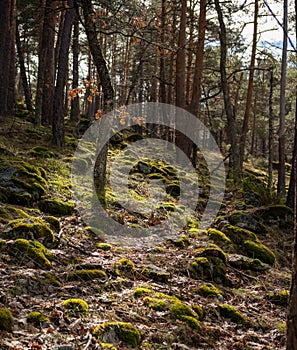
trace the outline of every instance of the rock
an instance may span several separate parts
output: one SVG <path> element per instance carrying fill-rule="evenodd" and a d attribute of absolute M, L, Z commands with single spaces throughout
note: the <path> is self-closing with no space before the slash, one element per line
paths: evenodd
<path fill-rule="evenodd" d="M 257 259 L 250 258 L 243 255 L 237 254 L 230 254 L 228 257 L 228 262 L 231 266 L 239 269 L 255 271 L 256 272 L 262 272 L 267 270 L 271 267 L 270 266 Z"/>
<path fill-rule="evenodd" d="M 56 215 L 68 215 L 72 214 L 73 210 L 74 210 L 75 206 L 74 202 L 70 201 L 62 201 L 61 199 L 57 198 L 50 198 L 48 199 L 42 199 L 39 203 L 39 208 L 43 211 L 49 214 Z"/>
<path fill-rule="evenodd" d="M 276 259 L 275 254 L 267 247 L 263 244 L 259 242 L 256 242 L 248 240 L 244 242 L 244 248 L 247 253 L 250 257 L 258 259 L 267 264 L 272 265 L 275 263 Z"/>
<path fill-rule="evenodd" d="M 218 310 L 220 314 L 222 317 L 230 319 L 233 322 L 244 326 L 248 326 L 250 323 L 247 318 L 240 313 L 236 308 L 228 304 L 222 304 L 218 306 Z"/>
<path fill-rule="evenodd" d="M 142 275 L 155 281 L 155 282 L 166 283 L 168 282 L 171 274 L 155 266 L 150 265 L 142 270 Z"/>
<path fill-rule="evenodd" d="M 71 316 L 76 316 L 80 314 L 86 314 L 89 310 L 89 306 L 87 302 L 81 299 L 68 299 L 63 302 L 63 306 L 67 309 L 66 313 Z"/>

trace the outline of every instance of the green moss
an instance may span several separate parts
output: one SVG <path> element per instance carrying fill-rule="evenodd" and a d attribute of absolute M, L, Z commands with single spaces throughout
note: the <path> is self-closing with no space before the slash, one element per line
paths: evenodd
<path fill-rule="evenodd" d="M 183 321 L 190 327 L 194 330 L 198 331 L 199 332 L 200 332 L 202 328 L 201 329 L 201 325 L 200 323 L 197 319 L 197 318 L 190 316 L 182 316 L 181 319 Z"/>
<path fill-rule="evenodd" d="M 293 210 L 285 205 L 279 204 L 275 205 L 270 205 L 263 209 L 262 210 L 261 215 L 264 220 L 266 220 L 272 218 L 272 219 L 283 218 L 287 216 L 293 216 Z"/>
<path fill-rule="evenodd" d="M 8 222 L 18 218 L 22 218 L 29 217 L 29 216 L 24 210 L 20 209 L 20 208 L 5 204 L 0 204 L 0 223 L 8 223 Z"/>
<path fill-rule="evenodd" d="M 99 325 L 94 329 L 93 333 L 97 337 L 99 341 L 103 341 L 103 339 L 109 339 L 113 338 L 114 339 L 113 343 L 118 343 L 122 342 L 126 345 L 129 345 L 135 348 L 139 346 L 142 340 L 142 333 L 134 326 L 129 323 L 123 322 L 106 322 Z"/>
<path fill-rule="evenodd" d="M 202 248 L 201 248 L 197 250 L 194 252 L 196 258 L 197 257 L 204 257 L 208 258 L 212 257 L 220 259 L 225 265 L 227 262 L 227 257 L 225 253 L 224 253 L 222 249 L 216 246 L 210 246 L 212 247 Z"/>
<path fill-rule="evenodd" d="M 60 223 L 59 219 L 53 216 L 46 216 L 42 218 L 44 219 L 43 220 L 48 223 L 50 227 L 53 231 L 58 233 L 60 230 Z"/>
<path fill-rule="evenodd" d="M 155 253 L 163 253 L 164 252 L 164 248 L 162 247 L 156 246 L 158 247 L 154 247 L 152 251 Z"/>
<path fill-rule="evenodd" d="M 4 308 L 0 308 L 0 330 L 8 331 L 12 331 L 13 323 L 13 317 L 11 312 L 10 311 L 10 310 Z"/>
<path fill-rule="evenodd" d="M 117 350 L 117 348 L 111 344 L 109 343 L 100 343 L 101 348 L 104 350 L 104 349 L 107 350 Z"/>
<path fill-rule="evenodd" d="M 205 297 L 220 297 L 222 296 L 222 292 L 215 286 L 211 283 L 204 283 L 203 285 L 197 288 L 197 293 Z"/>
<path fill-rule="evenodd" d="M 197 315 L 198 315 L 199 320 L 202 320 L 203 319 L 204 313 L 202 307 L 197 304 L 193 304 L 195 305 L 192 305 L 192 308 Z"/>
<path fill-rule="evenodd" d="M 112 246 L 110 244 L 106 243 L 99 242 L 97 243 L 96 244 L 96 248 L 104 251 L 108 251 L 111 250 Z"/>
<path fill-rule="evenodd" d="M 143 297 L 145 295 L 149 295 L 154 292 L 152 291 L 154 290 L 150 289 L 141 287 L 139 287 L 134 290 L 134 297 L 137 298 Z"/>
<path fill-rule="evenodd" d="M 91 281 L 95 279 L 103 279 L 107 278 L 107 276 L 105 272 L 101 270 L 95 269 L 91 270 L 78 270 L 67 275 L 67 280 L 70 281 Z"/>
<path fill-rule="evenodd" d="M 40 218 L 32 217 L 17 219 L 9 222 L 4 232 L 6 238 L 14 239 L 16 238 L 35 239 L 45 244 L 52 244 L 55 239 L 53 232 L 50 227 L 50 224 L 44 220 Z"/>
<path fill-rule="evenodd" d="M 35 147 L 28 151 L 28 154 L 34 157 L 45 158 L 53 158 L 55 156 L 53 152 L 48 150 L 46 147 L 38 146 Z"/>
<path fill-rule="evenodd" d="M 42 324 L 46 322 L 50 322 L 49 318 L 42 314 L 42 313 L 35 311 L 37 312 L 32 312 L 27 315 L 27 322 L 32 324 L 36 327 L 41 326 Z"/>
<path fill-rule="evenodd" d="M 49 273 L 44 273 L 43 276 L 45 279 L 45 281 L 44 282 L 50 285 L 57 287 L 62 287 L 62 283 L 61 282 L 57 280 L 55 276 Z"/>
<path fill-rule="evenodd" d="M 230 319 L 233 322 L 237 324 L 245 325 L 249 325 L 249 322 L 246 317 L 241 314 L 236 308 L 228 304 L 222 304 L 218 306 L 218 310 L 220 314 L 222 317 Z"/>
<path fill-rule="evenodd" d="M 29 241 L 25 239 L 16 239 L 12 244 L 10 250 L 9 248 L 9 253 L 24 262 L 24 258 L 33 261 L 38 268 L 47 269 L 51 269 L 51 261 L 53 257 L 52 253 L 43 246 L 40 242 L 34 241 Z"/>
<path fill-rule="evenodd" d="M 74 202 L 70 201 L 62 201 L 61 199 L 57 198 L 52 198 L 50 199 L 43 199 L 39 202 L 39 206 L 41 210 L 47 213 L 55 215 L 68 215 L 72 214 L 73 210 L 74 210 L 75 206 Z"/>
<path fill-rule="evenodd" d="M 228 224 L 223 227 L 222 231 L 230 238 L 233 243 L 238 244 L 242 244 L 247 240 L 258 242 L 259 240 L 254 232 L 248 230 L 237 226 L 230 225 Z"/>
<path fill-rule="evenodd" d="M 148 306 L 150 308 L 156 311 L 163 311 L 167 309 L 168 307 L 168 302 L 165 301 L 161 299 L 157 298 L 149 297 L 145 297 L 143 300 L 144 304 Z"/>
<path fill-rule="evenodd" d="M 189 306 L 179 301 L 175 301 L 169 308 L 171 316 L 175 319 L 179 319 L 182 320 L 183 316 L 190 316 L 196 318 L 198 318 L 198 316 L 196 312 L 192 310 Z"/>
<path fill-rule="evenodd" d="M 151 279 L 155 281 L 155 282 L 166 283 L 169 281 L 170 275 L 170 274 L 164 271 L 159 270 L 151 267 L 147 267 L 143 269 L 141 273 L 146 277 Z"/>
<path fill-rule="evenodd" d="M 275 254 L 267 247 L 264 244 L 248 240 L 244 242 L 244 247 L 247 253 L 250 257 L 258 259 L 267 264 L 272 265 L 275 263 L 276 259 Z"/>
<path fill-rule="evenodd" d="M 213 228 L 209 228 L 211 229 L 208 229 L 207 233 L 210 238 L 211 239 L 217 244 L 230 244 L 232 243 L 230 239 L 222 232 Z"/>
<path fill-rule="evenodd" d="M 216 257 L 197 257 L 190 265 L 190 273 L 192 278 L 199 279 L 203 279 L 213 281 L 220 283 L 224 282 L 226 279 L 226 266 L 222 260 Z"/>
<path fill-rule="evenodd" d="M 190 242 L 187 236 L 183 235 L 178 239 L 177 240 L 173 240 L 173 245 L 179 248 L 185 248 L 189 246 L 190 244 Z"/>
<path fill-rule="evenodd" d="M 7 247 L 7 242 L 4 240 L 0 239 L 0 252 L 5 251 Z"/>
<path fill-rule="evenodd" d="M 283 291 L 276 292 L 272 292 L 267 295 L 267 299 L 272 303 L 276 305 L 287 307 L 288 305 L 289 297 L 290 293 L 289 290 L 281 290 Z"/>
<path fill-rule="evenodd" d="M 63 302 L 63 306 L 67 309 L 67 314 L 70 315 L 86 314 L 88 312 L 89 308 L 89 306 L 87 302 L 81 299 L 68 299 Z"/>
<path fill-rule="evenodd" d="M 117 265 L 119 270 L 122 271 L 127 271 L 131 272 L 135 271 L 135 264 L 130 260 L 126 258 L 122 258 L 118 261 Z"/>

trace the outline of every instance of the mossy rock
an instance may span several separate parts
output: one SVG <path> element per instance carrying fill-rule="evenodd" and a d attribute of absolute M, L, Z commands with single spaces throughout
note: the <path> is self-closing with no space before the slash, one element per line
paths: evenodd
<path fill-rule="evenodd" d="M 199 320 L 202 320 L 204 316 L 204 312 L 202 307 L 200 306 L 201 305 L 196 304 L 192 305 L 192 308 L 194 312 L 198 315 Z"/>
<path fill-rule="evenodd" d="M 200 323 L 197 319 L 197 318 L 190 316 L 182 316 L 180 320 L 184 321 L 189 327 L 198 332 L 201 332 L 202 328 Z"/>
<path fill-rule="evenodd" d="M 189 238 L 187 236 L 183 235 L 182 234 L 179 238 L 171 241 L 174 246 L 180 248 L 187 248 L 190 244 Z"/>
<path fill-rule="evenodd" d="M 130 260 L 126 258 L 122 258 L 118 261 L 117 265 L 118 269 L 123 272 L 134 272 L 135 270 L 135 264 Z"/>
<path fill-rule="evenodd" d="M 7 242 L 4 240 L 0 239 L 0 252 L 2 252 L 6 250 L 7 248 Z"/>
<path fill-rule="evenodd" d="M 261 243 L 248 240 L 244 242 L 244 248 L 248 255 L 249 256 L 260 260 L 263 262 L 272 266 L 276 262 L 276 258 L 275 255 L 268 247 Z"/>
<path fill-rule="evenodd" d="M 200 323 L 198 319 L 199 317 L 197 313 L 191 308 L 187 305 L 179 301 L 175 301 L 169 308 L 170 314 L 173 319 L 177 319 L 183 321 L 189 326 L 197 331 L 201 331 L 201 327 Z"/>
<path fill-rule="evenodd" d="M 116 347 L 109 343 L 102 343 L 101 341 L 100 345 L 103 350 L 118 350 Z"/>
<path fill-rule="evenodd" d="M 27 322 L 32 324 L 36 327 L 40 327 L 44 323 L 50 322 L 50 319 L 46 316 L 39 312 L 35 311 L 36 312 L 32 312 L 27 315 Z"/>
<path fill-rule="evenodd" d="M 272 303 L 279 306 L 287 307 L 289 302 L 289 298 L 290 294 L 289 290 L 283 290 L 276 292 L 272 292 L 267 295 L 267 299 Z"/>
<path fill-rule="evenodd" d="M 51 260 L 53 260 L 54 255 L 39 242 L 35 241 L 29 241 L 25 239 L 16 239 L 9 247 L 9 254 L 21 260 L 21 262 L 32 261 L 34 262 L 36 267 L 39 268 L 45 269 L 47 270 L 51 268 Z"/>
<path fill-rule="evenodd" d="M 134 296 L 135 298 L 139 298 L 145 296 L 147 296 L 153 293 L 153 290 L 148 288 L 141 287 L 137 287 L 134 291 Z"/>
<path fill-rule="evenodd" d="M 45 147 L 39 146 L 37 146 L 28 151 L 28 154 L 31 156 L 41 158 L 51 158 L 55 157 L 55 154 L 51 151 L 50 151 Z"/>
<path fill-rule="evenodd" d="M 211 283 L 204 283 L 204 284 L 197 288 L 196 291 L 198 294 L 203 296 L 204 297 L 215 297 L 219 298 L 222 297 L 223 293 L 214 285 Z"/>
<path fill-rule="evenodd" d="M 129 288 L 129 289 L 133 287 L 133 281 L 129 280 L 131 279 L 121 278 L 116 278 L 118 279 L 108 281 L 104 284 L 104 288 L 109 291 L 113 290 L 116 291 L 121 291 L 125 289 Z"/>
<path fill-rule="evenodd" d="M 268 265 L 264 263 L 260 260 L 259 259 L 249 258 L 243 255 L 237 254 L 232 254 L 234 255 L 229 255 L 228 260 L 229 265 L 238 269 L 246 270 L 249 271 L 262 272 L 267 270 L 271 267 Z"/>
<path fill-rule="evenodd" d="M 210 281 L 215 281 L 219 283 L 222 283 L 226 281 L 226 265 L 220 258 L 211 256 L 209 257 L 197 257 L 190 265 L 190 274 L 192 278 L 197 279 L 202 279 Z"/>
<path fill-rule="evenodd" d="M 45 273 L 43 274 L 42 275 L 43 279 L 42 282 L 55 287 L 62 287 L 63 285 L 55 276 L 49 273 Z"/>
<path fill-rule="evenodd" d="M 18 218 L 22 218 L 29 217 L 29 216 L 25 211 L 20 208 L 5 204 L 0 204 L 0 223 L 2 223 L 7 224 L 8 222 Z"/>
<path fill-rule="evenodd" d="M 81 299 L 77 299 L 73 298 L 75 299 L 68 299 L 63 302 L 63 306 L 66 308 L 67 312 L 67 314 L 71 316 L 75 316 L 80 314 L 84 314 L 88 313 L 89 309 L 89 306 L 87 302 Z"/>
<path fill-rule="evenodd" d="M 123 347 L 123 345 L 130 346 L 136 349 L 141 343 L 143 336 L 140 330 L 131 324 L 124 322 L 106 322 L 99 325 L 94 329 L 93 333 L 98 340 L 105 343 L 117 344 L 121 343 Z"/>
<path fill-rule="evenodd" d="M 225 234 L 232 242 L 236 244 L 241 245 L 247 240 L 258 242 L 259 242 L 259 240 L 255 233 L 246 229 L 228 224 L 222 228 L 222 230 Z"/>
<path fill-rule="evenodd" d="M 59 219 L 53 216 L 45 216 L 41 218 L 43 219 L 43 220 L 48 223 L 50 227 L 53 231 L 58 233 L 59 232 L 61 227 Z"/>
<path fill-rule="evenodd" d="M 164 300 L 157 298 L 147 296 L 143 299 L 144 305 L 146 305 L 150 308 L 156 311 L 163 311 L 167 309 L 168 307 L 168 302 Z"/>
<path fill-rule="evenodd" d="M 106 273 L 102 270 L 92 269 L 88 270 L 78 270 L 74 272 L 69 273 L 67 276 L 67 280 L 70 281 L 91 281 L 97 279 L 106 279 L 107 277 Z"/>
<path fill-rule="evenodd" d="M 265 224 L 268 225 L 277 225 L 281 228 L 293 228 L 293 213 L 292 209 L 282 204 L 277 204 L 275 205 L 270 205 L 264 208 L 260 208 L 254 212 L 254 216 L 256 217 Z"/>
<path fill-rule="evenodd" d="M 10 310 L 4 308 L 0 308 L 0 330 L 8 331 L 12 331 L 13 323 L 13 318 L 12 314 Z"/>
<path fill-rule="evenodd" d="M 213 228 L 209 228 L 207 232 L 207 234 L 210 238 L 212 240 L 217 244 L 220 245 L 228 245 L 232 244 L 231 240 L 222 232 L 218 230 Z"/>
<path fill-rule="evenodd" d="M 100 250 L 107 251 L 111 250 L 112 247 L 111 244 L 101 242 L 97 242 L 96 244 L 96 248 Z"/>
<path fill-rule="evenodd" d="M 51 245 L 55 240 L 54 234 L 51 229 L 50 224 L 43 219 L 35 217 L 27 217 L 29 218 L 16 219 L 8 223 L 5 229 L 2 234 L 3 237 L 11 239 L 21 238 L 30 239 L 34 239 L 39 241 L 46 245 Z"/>
<path fill-rule="evenodd" d="M 62 201 L 61 199 L 57 198 L 52 198 L 50 199 L 42 199 L 39 203 L 39 208 L 43 211 L 49 214 L 56 215 L 69 215 L 73 213 L 75 206 L 74 202 L 70 201 Z"/>
<path fill-rule="evenodd" d="M 229 319 L 233 322 L 240 325 L 247 326 L 250 324 L 250 323 L 246 317 L 234 307 L 228 304 L 222 304 L 218 306 L 218 308 L 219 314 L 223 317 Z"/>
<path fill-rule="evenodd" d="M 141 271 L 142 275 L 157 282 L 164 283 L 168 283 L 168 282 L 170 278 L 170 273 L 169 273 L 158 268 L 153 266 L 149 266 L 145 268 Z"/>
<path fill-rule="evenodd" d="M 227 261 L 227 257 L 223 250 L 220 248 L 214 245 L 206 248 L 201 248 L 197 249 L 194 253 L 195 257 L 204 257 L 208 258 L 212 257 L 220 259 L 226 266 Z"/>
<path fill-rule="evenodd" d="M 235 226 L 242 227 L 240 228 L 246 229 L 255 233 L 265 233 L 267 232 L 267 228 L 262 224 L 255 219 L 253 212 L 249 211 L 241 211 L 237 210 L 228 215 L 227 218 L 230 223 Z"/>

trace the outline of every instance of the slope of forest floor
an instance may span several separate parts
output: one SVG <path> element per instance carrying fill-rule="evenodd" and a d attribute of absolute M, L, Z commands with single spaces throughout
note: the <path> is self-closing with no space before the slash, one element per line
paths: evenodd
<path fill-rule="evenodd" d="M 0 131 L 0 348 L 13 350 L 130 349 L 275 349 L 285 349 L 287 299 L 291 276 L 290 261 L 292 237 L 292 221 L 290 210 L 278 202 L 273 193 L 265 188 L 265 171 L 246 163 L 244 186 L 235 187 L 229 182 L 219 216 L 210 230 L 199 230 L 198 219 L 193 218 L 179 239 L 168 240 L 161 245 L 150 249 L 133 249 L 105 243 L 83 221 L 71 200 L 70 173 L 71 161 L 77 142 L 75 135 L 76 128 L 68 128 L 65 149 L 61 150 L 52 147 L 50 130 L 43 127 L 34 130 L 31 122 L 22 117 L 10 121 L 1 120 Z M 8 309 L 12 313 L 13 323 L 5 319 L 2 309 Z M 114 215 L 128 215 L 119 208 L 111 205 Z M 72 304 L 63 303 L 69 299 L 75 299 Z M 35 245 L 36 240 L 44 245 Z M 31 312 L 41 312 L 32 316 Z M 40 229 L 43 224 L 47 229 Z"/>

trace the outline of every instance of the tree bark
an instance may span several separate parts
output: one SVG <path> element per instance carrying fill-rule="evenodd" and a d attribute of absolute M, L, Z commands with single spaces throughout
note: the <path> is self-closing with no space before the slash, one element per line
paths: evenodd
<path fill-rule="evenodd" d="M 25 62 L 23 50 L 21 41 L 20 36 L 18 25 L 16 27 L 16 44 L 17 48 L 18 58 L 20 69 L 20 74 L 25 97 L 25 101 L 26 105 L 28 111 L 33 112 L 33 108 L 32 104 L 30 88 L 28 83 L 25 65 Z"/>
<path fill-rule="evenodd" d="M 15 41 L 16 19 L 16 0 L 2 0 L 0 6 L 0 115 L 5 116 L 12 116 L 14 113 L 15 91 Z"/>
<path fill-rule="evenodd" d="M 76 15 L 74 20 L 73 31 L 73 43 L 72 47 L 73 57 L 73 68 L 72 77 L 73 75 L 72 88 L 74 89 L 78 88 L 79 79 L 79 75 L 78 71 L 79 67 L 79 19 L 77 15 Z M 70 119 L 73 123 L 78 122 L 80 114 L 79 96 L 78 95 L 72 99 L 71 102 L 71 108 Z"/>
<path fill-rule="evenodd" d="M 278 138 L 279 146 L 279 161 L 278 176 L 277 191 L 280 197 L 285 198 L 286 193 L 285 184 L 285 125 L 286 103 L 286 82 L 287 60 L 287 45 L 288 37 L 287 39 L 288 29 L 288 1 L 284 0 L 283 28 L 284 33 L 283 36 L 282 63 L 281 61 L 281 74 L 280 103 L 279 126 L 279 140 Z"/>
<path fill-rule="evenodd" d="M 220 2 L 219 0 L 215 0 L 215 5 L 218 16 L 220 26 L 220 30 L 219 34 L 221 46 L 220 59 L 220 63 L 221 85 L 223 93 L 225 110 L 227 117 L 227 128 L 228 138 L 231 145 L 230 154 L 230 168 L 229 175 L 234 181 L 238 181 L 241 176 L 241 172 L 240 163 L 238 141 L 237 139 L 236 124 L 231 102 L 226 70 L 227 50 L 227 44 L 226 29 L 221 8 Z"/>
<path fill-rule="evenodd" d="M 254 18 L 253 37 L 252 49 L 250 65 L 249 74 L 249 78 L 247 94 L 246 105 L 243 124 L 242 127 L 240 142 L 240 164 L 241 170 L 243 165 L 247 131 L 248 133 L 248 127 L 250 116 L 252 104 L 253 89 L 254 81 L 255 59 L 256 56 L 257 38 L 258 16 L 259 8 L 258 0 L 255 0 Z"/>
<path fill-rule="evenodd" d="M 66 4 L 65 17 L 62 32 L 61 39 L 62 37 L 58 61 L 58 67 L 56 83 L 54 94 L 53 119 L 52 125 L 53 139 L 53 144 L 59 147 L 63 147 L 65 145 L 64 134 L 64 119 L 65 111 L 64 109 L 65 89 L 67 73 L 68 59 L 70 43 L 71 35 L 71 30 L 75 14 L 75 10 L 73 4 L 73 0 L 68 0 Z"/>

